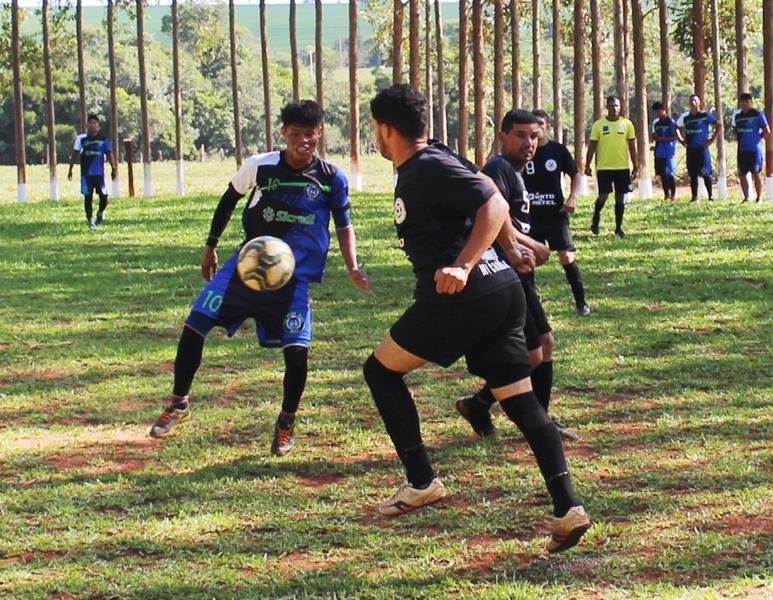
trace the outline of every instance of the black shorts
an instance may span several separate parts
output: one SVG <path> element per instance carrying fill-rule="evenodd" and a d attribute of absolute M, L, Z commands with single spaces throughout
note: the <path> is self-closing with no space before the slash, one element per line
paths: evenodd
<path fill-rule="evenodd" d="M 390 330 L 391 338 L 405 350 L 428 361 L 447 368 L 463 356 L 467 359 L 467 371 L 482 378 L 494 387 L 501 387 L 528 377 L 530 372 L 527 349 L 523 331 L 526 309 L 526 303 L 522 287 L 516 282 L 482 297 L 462 302 L 431 302 L 418 300 L 406 310 Z"/>
<path fill-rule="evenodd" d="M 598 170 L 597 175 L 598 194 L 602 195 L 613 192 L 613 186 L 616 194 L 624 194 L 632 192 L 631 172 L 627 169 L 620 170 Z"/>
<path fill-rule="evenodd" d="M 674 175 L 674 158 L 659 157 L 655 157 L 655 171 L 656 175 L 662 178 L 668 177 Z"/>
<path fill-rule="evenodd" d="M 541 336 L 550 332 L 551 328 L 546 315 L 536 288 L 533 272 L 526 274 L 519 274 L 523 287 L 527 308 L 524 330 L 524 334 L 528 351 L 531 351 L 541 347 Z"/>
<path fill-rule="evenodd" d="M 569 218 L 567 214 L 560 212 L 554 215 L 549 215 L 536 217 L 532 214 L 532 221 L 529 236 L 539 242 L 548 245 L 551 250 L 556 251 L 568 251 L 573 252 L 576 250 L 570 228 Z"/>
<path fill-rule="evenodd" d="M 751 151 L 738 151 L 738 170 L 740 175 L 744 176 L 749 173 L 757 174 L 761 173 L 763 162 L 762 152 L 759 149 Z"/>
<path fill-rule="evenodd" d="M 711 157 L 708 148 L 702 147 L 688 147 L 686 151 L 686 159 L 688 174 L 691 177 L 704 177 L 712 175 L 712 170 Z"/>

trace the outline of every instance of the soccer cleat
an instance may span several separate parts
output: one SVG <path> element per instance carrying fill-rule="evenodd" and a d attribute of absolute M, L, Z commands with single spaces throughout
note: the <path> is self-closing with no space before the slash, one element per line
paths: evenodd
<path fill-rule="evenodd" d="M 385 516 L 395 516 L 406 513 L 426 505 L 434 503 L 447 496 L 447 490 L 439 478 L 435 477 L 425 489 L 418 489 L 413 487 L 407 482 L 402 484 L 394 495 L 386 500 L 380 503 L 378 509 L 380 513 Z"/>
<path fill-rule="evenodd" d="M 551 416 L 551 419 L 557 428 L 563 440 L 574 441 L 579 440 L 579 435 L 573 430 L 565 426 L 556 419 Z"/>
<path fill-rule="evenodd" d="M 96 218 L 95 225 L 99 226 L 100 225 L 104 222 L 103 214 L 102 212 L 98 212 Z"/>
<path fill-rule="evenodd" d="M 697 203 L 697 198 L 694 198 L 694 197 L 687 203 L 690 204 Z"/>
<path fill-rule="evenodd" d="M 591 310 L 589 306 L 585 303 L 581 303 L 583 304 L 578 304 L 576 307 L 576 311 L 578 315 L 583 316 L 588 316 L 591 314 Z"/>
<path fill-rule="evenodd" d="M 455 408 L 464 419 L 468 421 L 477 435 L 482 438 L 489 437 L 495 435 L 496 429 L 492 422 L 490 410 L 474 397 L 467 397 L 456 401 Z"/>
<path fill-rule="evenodd" d="M 278 417 L 275 423 L 273 440 L 271 446 L 271 453 L 277 456 L 284 456 L 290 453 L 294 446 L 294 440 L 293 436 L 294 430 L 294 424 L 289 425 L 289 427 L 285 427 Z"/>
<path fill-rule="evenodd" d="M 88 220 L 88 227 L 91 231 L 92 230 L 96 229 L 96 225 L 94 221 L 90 220 Z"/>
<path fill-rule="evenodd" d="M 594 235 L 598 235 L 599 233 L 599 225 L 597 222 L 593 222 L 591 225 L 590 230 Z"/>
<path fill-rule="evenodd" d="M 625 238 L 625 234 L 622 229 L 616 229 L 614 233 L 614 235 L 621 239 L 623 239 Z"/>
<path fill-rule="evenodd" d="M 570 509 L 563 518 L 555 518 L 551 527 L 551 539 L 547 546 L 548 553 L 555 553 L 564 551 L 573 547 L 577 544 L 584 533 L 590 528 L 591 524 L 589 517 L 582 506 L 575 506 Z"/>
<path fill-rule="evenodd" d="M 167 407 L 152 425 L 149 431 L 150 437 L 159 438 L 167 436 L 172 430 L 175 427 L 189 418 L 191 412 L 190 403 L 186 403 L 185 408 L 179 408 L 179 401 L 171 404 Z"/>

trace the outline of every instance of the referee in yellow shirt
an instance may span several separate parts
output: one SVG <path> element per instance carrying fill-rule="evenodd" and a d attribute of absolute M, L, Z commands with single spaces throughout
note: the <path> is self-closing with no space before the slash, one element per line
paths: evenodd
<path fill-rule="evenodd" d="M 624 200 L 625 194 L 632 191 L 632 182 L 638 175 L 636 143 L 636 135 L 632 122 L 621 115 L 621 100 L 616 96 L 611 96 L 606 99 L 607 116 L 593 123 L 589 141 L 585 174 L 589 176 L 593 173 L 590 168 L 595 155 L 596 161 L 598 197 L 596 202 L 590 231 L 597 236 L 599 232 L 600 215 L 608 196 L 615 189 L 615 235 L 621 239 L 625 237 L 622 226 L 625 205 Z"/>

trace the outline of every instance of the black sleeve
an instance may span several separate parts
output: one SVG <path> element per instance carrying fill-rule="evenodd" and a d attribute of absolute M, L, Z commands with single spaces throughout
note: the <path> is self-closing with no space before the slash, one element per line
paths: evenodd
<path fill-rule="evenodd" d="M 577 164 L 571 154 L 568 150 L 566 146 L 562 145 L 562 160 L 563 164 L 562 168 L 563 172 L 573 178 L 578 172 Z"/>
<path fill-rule="evenodd" d="M 511 204 L 516 200 L 515 195 L 523 191 L 516 189 L 521 186 L 518 186 L 514 176 L 515 170 L 508 164 L 504 164 L 502 160 L 498 158 L 494 158 L 484 165 L 482 172 L 493 180 L 502 196 Z"/>
<path fill-rule="evenodd" d="M 446 206 L 452 206 L 468 217 L 474 217 L 480 207 L 488 201 L 496 192 L 489 183 L 475 174 L 452 155 L 445 155 L 442 161 L 437 162 L 433 171 L 427 173 L 428 194 L 431 199 L 437 202 L 441 202 Z"/>
<path fill-rule="evenodd" d="M 217 245 L 220 237 L 225 229 L 238 202 L 244 196 L 236 191 L 230 182 L 228 188 L 222 196 L 216 209 L 212 220 L 208 240 L 207 238 L 206 245 L 214 249 Z"/>

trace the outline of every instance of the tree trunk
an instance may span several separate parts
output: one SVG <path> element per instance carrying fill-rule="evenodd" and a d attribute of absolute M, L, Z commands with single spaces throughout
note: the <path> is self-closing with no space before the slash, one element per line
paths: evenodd
<path fill-rule="evenodd" d="M 42 23 L 44 64 L 46 91 L 46 116 L 48 147 L 47 159 L 49 170 L 50 190 L 49 199 L 56 201 L 60 199 L 57 178 L 57 162 L 55 128 L 55 116 L 53 94 L 53 82 L 51 64 L 49 28 L 49 9 L 48 0 L 42 0 Z"/>
<path fill-rule="evenodd" d="M 350 146 L 351 174 L 354 190 L 362 191 L 362 177 L 360 167 L 360 121 L 357 72 L 358 54 L 357 19 L 358 19 L 357 0 L 350 0 L 349 7 L 349 81 L 350 87 L 349 91 L 350 99 Z"/>
<path fill-rule="evenodd" d="M 707 105 L 706 88 L 706 84 L 707 70 L 705 61 L 706 51 L 705 39 L 706 35 L 705 30 L 705 14 L 703 0 L 693 0 L 693 67 L 695 92 L 700 98 L 704 107 Z"/>
<path fill-rule="evenodd" d="M 484 82 L 485 74 L 485 69 L 483 45 L 483 0 L 473 0 L 472 26 L 473 60 L 474 118 L 475 122 L 475 164 L 482 166 L 486 159 L 485 136 L 486 114 Z"/>
<path fill-rule="evenodd" d="M 552 12 L 553 16 L 552 33 L 552 75 L 554 114 L 553 120 L 554 126 L 554 137 L 557 142 L 562 142 L 561 135 L 563 131 L 561 113 L 562 96 L 561 85 L 562 83 L 560 49 L 561 44 L 560 35 L 561 28 L 560 5 L 560 0 L 552 0 Z M 575 38 L 574 42 L 576 46 L 578 42 Z"/>
<path fill-rule="evenodd" d="M 115 173 L 116 177 L 112 183 L 112 190 L 114 199 L 120 198 L 119 170 L 122 144 L 119 136 L 117 102 L 117 69 L 115 55 L 114 32 L 115 21 L 114 14 L 114 0 L 108 0 L 107 13 L 107 27 L 108 57 L 110 73 L 110 129 L 113 146 L 112 148 L 116 166 Z"/>
<path fill-rule="evenodd" d="M 459 79 L 458 83 L 459 89 L 458 145 L 457 150 L 460 156 L 467 158 L 468 146 L 468 133 L 469 127 L 468 102 L 467 74 L 468 72 L 468 49 L 469 45 L 468 30 L 468 17 L 467 10 L 468 0 L 460 0 L 459 9 L 459 29 Z"/>
<path fill-rule="evenodd" d="M 392 51 L 393 73 L 393 84 L 401 83 L 403 78 L 402 59 L 403 33 L 404 7 L 402 0 L 394 0 L 393 11 L 393 38 Z"/>
<path fill-rule="evenodd" d="M 744 0 L 735 0 L 735 31 L 736 43 L 737 65 L 737 96 L 749 91 L 747 67 L 747 51 L 748 53 L 747 43 L 746 18 Z"/>
<path fill-rule="evenodd" d="M 322 32 L 323 20 L 322 5 L 321 0 L 315 0 L 315 67 L 316 89 L 316 100 L 319 105 L 324 108 L 323 65 Z M 326 155 L 325 144 L 324 125 L 323 128 L 323 133 L 318 143 L 318 154 L 324 159 Z"/>
<path fill-rule="evenodd" d="M 600 26 L 601 21 L 600 12 L 600 0 L 590 0 L 591 14 L 591 45 L 593 113 L 593 120 L 599 120 L 602 116 L 604 101 L 604 95 L 602 81 L 601 47 Z"/>
<path fill-rule="evenodd" d="M 444 74 L 444 50 L 443 27 L 441 3 L 440 0 L 435 0 L 435 25 L 437 56 L 438 101 L 438 137 L 442 143 L 447 144 L 447 123 L 446 104 Z"/>
<path fill-rule="evenodd" d="M 23 97 L 21 75 L 21 65 L 20 54 L 21 50 L 19 24 L 19 11 L 18 0 L 12 0 L 12 34 L 11 47 L 14 93 L 14 114 L 15 136 L 17 171 L 17 202 L 27 202 L 26 163 Z"/>
<path fill-rule="evenodd" d="M 420 19 L 419 0 L 409 0 L 409 83 L 417 89 L 421 89 L 420 74 L 420 37 L 419 33 L 420 25 Z"/>
<path fill-rule="evenodd" d="M 426 96 L 429 108 L 427 116 L 428 134 L 429 138 L 434 138 L 434 112 L 433 91 L 432 68 L 432 0 L 423 0 L 425 9 L 424 21 L 425 29 L 425 58 L 424 71 Z"/>
<path fill-rule="evenodd" d="M 584 32 L 585 12 L 584 0 L 575 0 L 574 13 L 574 106 L 574 156 L 580 173 L 584 173 L 585 118 L 585 36 Z"/>
<path fill-rule="evenodd" d="M 623 0 L 613 0 L 613 9 L 614 47 L 615 55 L 614 59 L 615 67 L 615 85 L 616 93 L 621 99 L 622 114 L 628 114 L 628 98 L 626 66 L 624 18 L 623 5 Z"/>
<path fill-rule="evenodd" d="M 670 70 L 669 35 L 668 26 L 668 0 L 658 0 L 659 20 L 660 57 L 661 81 L 661 99 L 670 113 L 672 100 L 671 95 Z"/>
<path fill-rule="evenodd" d="M 147 81 L 144 48 L 144 0 L 136 0 L 136 6 L 138 61 L 138 66 L 140 82 L 141 115 L 142 131 L 143 186 L 143 193 L 144 197 L 149 197 L 153 196 L 153 191 L 151 171 L 151 158 L 147 92 Z"/>
<path fill-rule="evenodd" d="M 723 120 L 723 109 L 721 89 L 720 39 L 719 18 L 719 9 L 718 0 L 711 0 L 711 32 L 712 62 L 714 86 L 714 94 L 716 115 L 719 120 Z M 716 137 L 717 147 L 717 195 L 720 200 L 727 199 L 727 181 L 726 166 L 725 145 L 724 132 Z"/>
<path fill-rule="evenodd" d="M 511 39 L 511 57 L 512 103 L 512 108 L 519 108 L 521 104 L 522 92 L 520 65 L 520 9 L 519 4 L 520 0 L 510 0 L 510 17 Z"/>
<path fill-rule="evenodd" d="M 504 11 L 503 0 L 494 0 L 495 18 L 494 33 L 494 132 L 493 151 L 497 152 L 499 148 L 498 140 L 496 133 L 500 125 L 504 115 Z"/>
<path fill-rule="evenodd" d="M 234 0 L 229 0 L 229 23 L 230 47 L 231 79 L 234 123 L 236 164 L 239 168 L 242 163 L 242 142 L 240 120 L 239 87 L 238 82 L 238 72 L 236 54 L 236 45 L 237 43 L 235 29 L 235 11 Z"/>
<path fill-rule="evenodd" d="M 764 110 L 769 120 L 773 117 L 773 0 L 762 0 L 763 44 L 763 70 L 764 92 Z M 773 135 L 767 137 L 766 148 L 766 171 L 769 178 L 767 182 L 767 200 L 773 200 L 773 164 Z"/>
<path fill-rule="evenodd" d="M 640 199 L 650 199 L 652 195 L 652 185 L 649 173 L 649 132 L 647 110 L 647 99 L 645 61 L 644 18 L 640 0 L 632 0 L 632 17 L 633 27 L 634 77 L 636 93 L 636 107 L 635 116 L 639 177 L 639 182 L 638 186 Z"/>
<path fill-rule="evenodd" d="M 81 122 L 81 132 L 86 132 L 87 116 L 86 87 L 85 72 L 82 15 L 82 0 L 76 0 L 76 35 L 77 57 L 79 93 Z"/>
<path fill-rule="evenodd" d="M 532 103 L 534 109 L 541 108 L 541 67 L 540 63 L 541 57 L 540 39 L 541 35 L 540 18 L 540 0 L 532 0 L 532 49 L 533 53 L 532 60 L 533 64 L 532 95 Z"/>
<path fill-rule="evenodd" d="M 296 9 L 296 0 L 290 0 L 290 11 L 289 15 L 290 37 L 292 76 L 293 96 L 293 100 L 297 102 L 300 98 L 299 79 L 300 68 L 299 64 L 297 44 Z"/>
<path fill-rule="evenodd" d="M 270 87 L 268 57 L 268 42 L 266 12 L 265 0 L 260 0 L 259 6 L 260 18 L 261 44 L 261 52 L 262 72 L 265 128 L 266 142 L 266 151 L 273 151 L 272 117 L 270 95 Z"/>
<path fill-rule="evenodd" d="M 173 73 L 174 95 L 175 133 L 175 152 L 177 183 L 177 194 L 181 196 L 185 195 L 183 164 L 182 116 L 182 108 L 181 93 L 179 71 L 179 27 L 178 0 L 172 0 L 172 30 L 173 52 Z"/>

